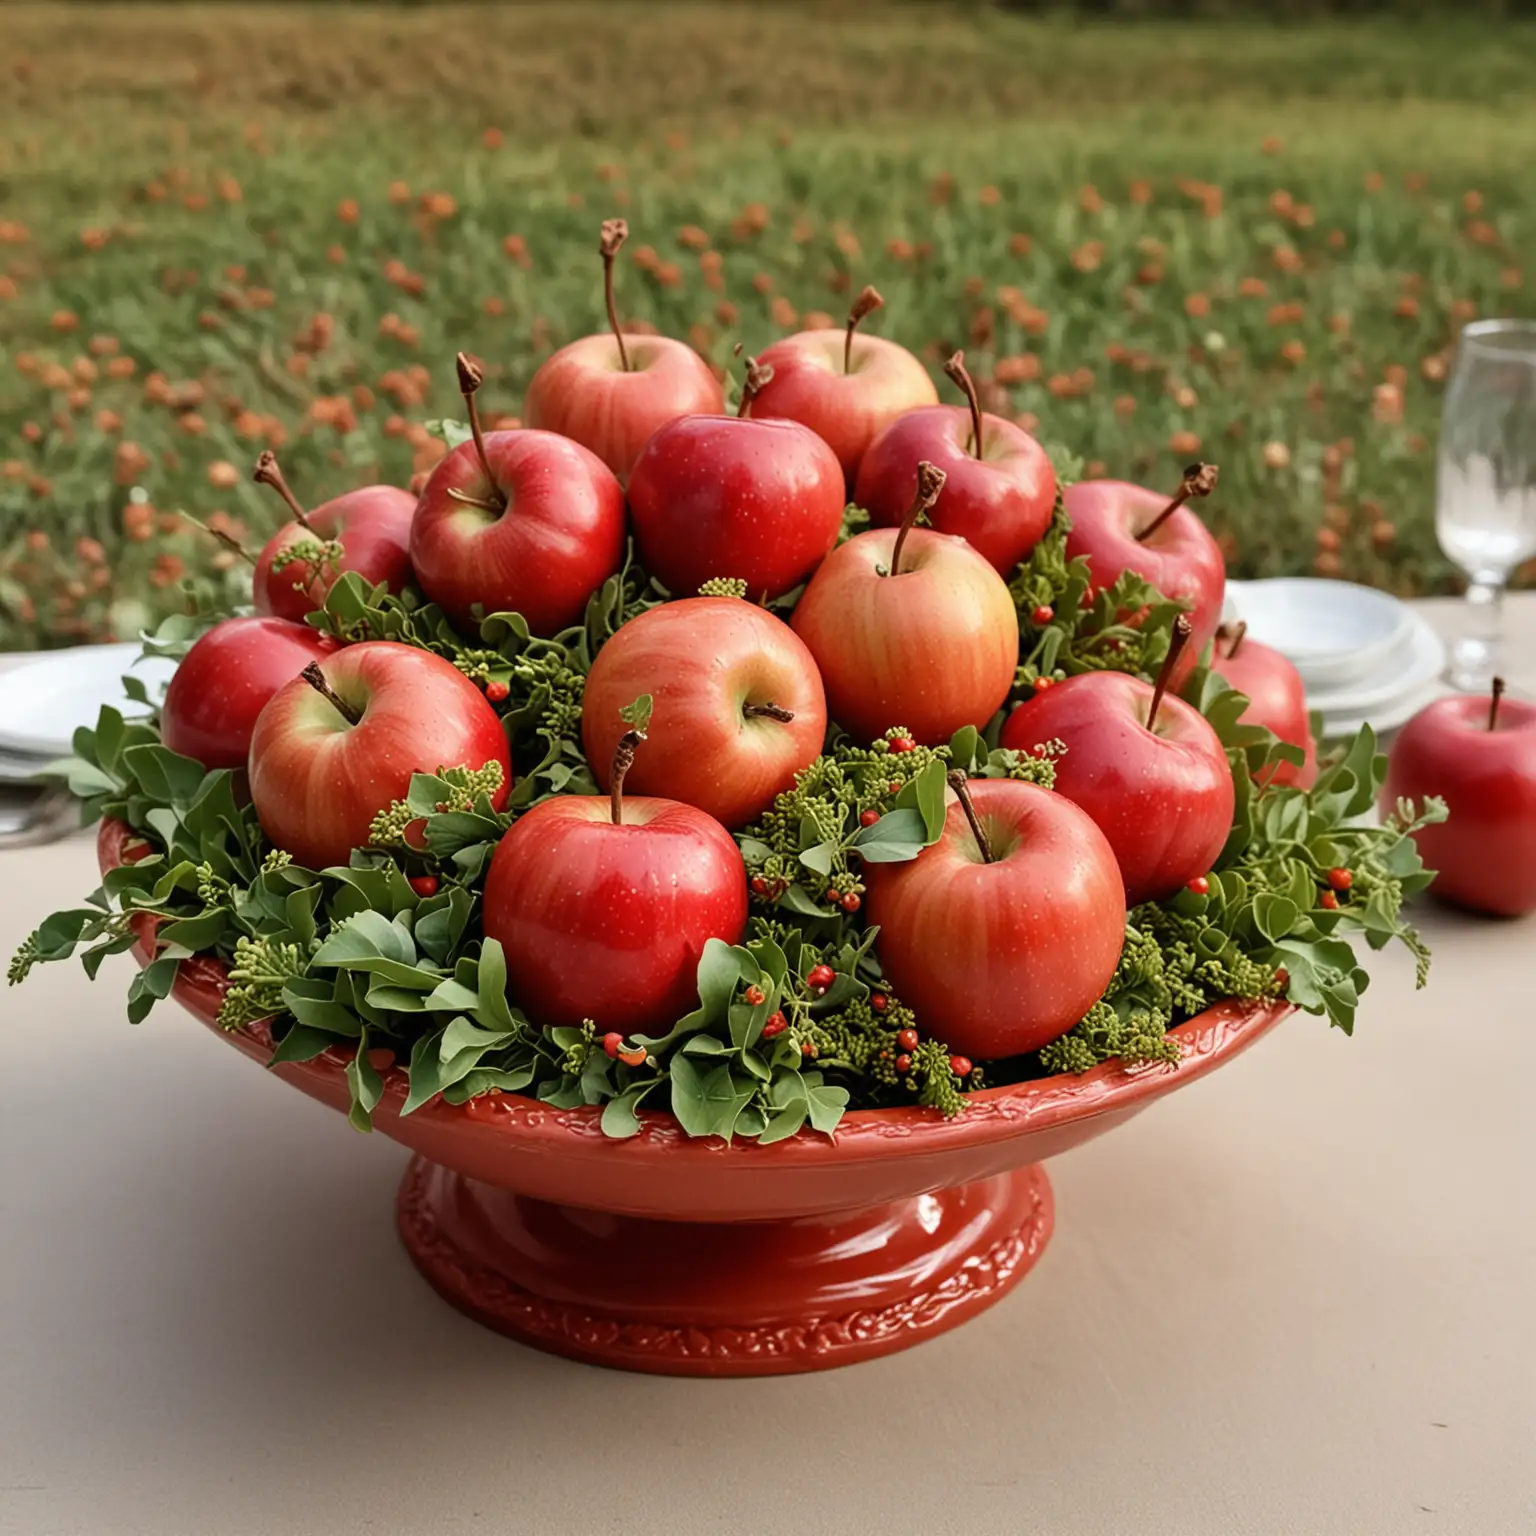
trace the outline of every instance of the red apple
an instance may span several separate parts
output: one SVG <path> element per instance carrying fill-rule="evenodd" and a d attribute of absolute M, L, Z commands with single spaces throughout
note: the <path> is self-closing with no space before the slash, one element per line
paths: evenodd
<path fill-rule="evenodd" d="M 583 702 L 583 738 L 586 754 L 605 790 L 608 786 L 609 764 L 625 727 L 619 710 L 642 694 L 652 695 L 656 730 L 627 776 L 628 787 L 642 794 L 661 795 L 698 807 L 730 829 L 755 820 L 821 752 L 828 718 L 822 681 L 810 651 L 786 624 L 752 603 L 726 597 L 700 597 L 662 604 L 625 623 L 602 647 L 588 677 Z"/>
<path fill-rule="evenodd" d="M 690 415 L 664 425 L 644 448 L 631 473 L 628 491 L 632 525 L 643 567 L 675 596 L 692 596 L 706 580 L 728 576 L 746 580 L 750 598 L 775 598 L 804 582 L 837 542 L 845 503 L 843 477 L 833 453 L 815 433 L 795 422 Z"/>
<path fill-rule="evenodd" d="M 670 800 L 621 796 L 625 770 L 644 737 L 633 730 L 624 735 L 611 773 L 612 797 L 560 796 L 544 801 L 519 818 L 500 843 L 492 859 L 483 901 L 484 932 L 504 947 L 510 995 L 536 1024 L 575 1027 L 590 1018 L 601 1032 L 660 1033 L 697 1005 L 697 966 L 709 938 L 736 944 L 744 934 L 748 907 L 745 867 L 737 845 L 721 825 L 699 809 Z"/>
<path fill-rule="evenodd" d="M 1215 465 L 1191 465 L 1185 472 L 1182 488 L 1172 499 L 1152 490 L 1117 481 L 1083 481 L 1064 490 L 1064 503 L 1072 524 L 1065 550 L 1069 559 L 1081 555 L 1088 557 L 1095 591 L 1112 585 L 1127 569 L 1140 575 L 1168 599 L 1186 603 L 1193 628 L 1192 640 L 1172 681 L 1175 690 L 1183 685 L 1220 623 L 1225 584 L 1225 566 L 1219 547 L 1200 519 L 1183 505 L 1189 498 L 1207 495 L 1217 482 Z"/>
<path fill-rule="evenodd" d="M 1246 637 L 1246 626 L 1240 624 L 1232 637 L 1219 629 L 1211 666 L 1250 701 L 1241 719 L 1267 728 L 1283 741 L 1302 748 L 1307 758 L 1301 766 L 1283 762 L 1260 777 L 1261 781 L 1310 789 L 1317 776 L 1316 745 L 1311 732 L 1303 682 L 1295 667 L 1280 652 Z"/>
<path fill-rule="evenodd" d="M 245 769 L 256 718 L 273 694 L 297 677 L 308 663 L 318 661 L 337 649 L 336 641 L 303 624 L 264 615 L 223 619 L 200 637 L 183 657 L 167 689 L 161 715 L 161 739 L 170 750 L 203 763 L 208 769 Z"/>
<path fill-rule="evenodd" d="M 1536 910 L 1536 704 L 1502 697 L 1503 680 L 1495 680 L 1493 699 L 1465 695 L 1442 698 L 1429 704 L 1404 726 L 1391 746 L 1388 775 L 1381 798 L 1382 815 L 1390 814 L 1400 797 L 1420 802 L 1432 794 L 1445 799 L 1449 821 L 1423 828 L 1414 834 L 1425 865 L 1438 871 L 1430 892 L 1449 902 L 1482 913 L 1512 917 Z"/>
<path fill-rule="evenodd" d="M 913 354 L 893 342 L 855 332 L 860 319 L 884 303 L 874 289 L 866 287 L 853 307 L 846 328 L 803 331 L 773 343 L 758 359 L 774 371 L 752 406 L 756 419 L 788 419 L 808 427 L 830 445 L 841 466 L 847 487 L 853 487 L 862 457 L 872 440 L 891 420 L 914 408 L 938 403 L 937 391 L 925 368 Z"/>
<path fill-rule="evenodd" d="M 252 797 L 263 831 L 300 864 L 313 870 L 347 863 L 352 849 L 366 847 L 373 817 L 408 792 L 412 773 L 431 773 L 443 767 L 480 768 L 493 760 L 501 765 L 504 778 L 491 803 L 501 807 L 513 781 L 507 739 L 497 715 L 476 686 L 449 662 L 430 652 L 392 641 L 352 644 L 307 667 L 276 692 L 257 718 L 251 742 L 249 764 Z"/>
<path fill-rule="evenodd" d="M 946 364 L 946 372 L 961 382 L 970 402 L 969 411 L 943 404 L 912 410 L 890 422 L 871 443 L 860 464 L 853 500 L 880 526 L 898 526 L 914 498 L 918 461 L 931 461 L 948 475 L 945 487 L 929 518 L 936 531 L 963 537 L 1006 578 L 1027 557 L 1051 524 L 1058 484 L 1050 460 L 1035 439 L 1005 418 L 983 413 L 959 352 Z"/>
<path fill-rule="evenodd" d="M 417 498 L 408 491 L 385 485 L 366 486 L 342 494 L 306 513 L 285 482 L 274 455 L 268 450 L 260 455 L 253 478 L 276 489 L 295 514 L 295 520 L 282 526 L 267 542 L 256 561 L 253 577 L 253 602 L 258 612 L 298 621 L 323 605 L 332 585 L 343 572 L 356 571 L 371 584 L 385 583 L 393 593 L 400 593 L 411 579 L 409 545 Z M 334 542 L 340 545 L 340 554 L 317 565 L 296 559 L 274 570 L 277 555 L 302 541 Z"/>
<path fill-rule="evenodd" d="M 974 1059 L 1009 1057 L 1038 1049 L 1076 1024 L 1102 995 L 1118 966 L 1124 939 L 1127 901 L 1111 847 L 1090 817 L 1064 797 L 1028 783 L 1001 779 L 972 781 L 966 791 L 973 803 L 974 829 L 961 802 L 950 804 L 942 838 L 909 863 L 872 865 L 867 872 L 870 920 L 879 926 L 878 950 L 883 968 L 902 1002 L 913 1008 L 923 1029 Z"/>
<path fill-rule="evenodd" d="M 1156 688 L 1124 672 L 1098 672 L 1069 677 L 1015 709 L 999 737 L 1002 746 L 1026 752 L 1056 739 L 1067 749 L 1056 760 L 1055 790 L 1085 809 L 1105 834 L 1118 862 L 1130 906 L 1171 896 L 1191 880 L 1208 872 L 1223 848 L 1232 826 L 1235 798 L 1229 761 L 1212 727 L 1195 709 L 1166 691 L 1181 651 L 1188 647 L 1188 616 L 1175 621 L 1176 638 Z"/>
<path fill-rule="evenodd" d="M 535 430 L 499 431 L 481 435 L 473 397 L 481 381 L 479 370 L 460 353 L 460 377 L 475 435 L 442 458 L 422 491 L 411 532 L 411 558 L 421 589 L 461 627 L 473 631 L 475 611 L 518 611 L 536 635 L 549 636 L 579 621 L 592 594 L 622 566 L 625 540 L 624 493 L 611 471 L 587 448 L 555 433 Z"/>
<path fill-rule="evenodd" d="M 944 484 L 944 474 L 927 463 L 919 466 L 918 492 L 901 530 L 881 529 L 859 534 L 836 549 L 818 569 L 793 613 L 792 624 L 821 669 L 831 717 L 858 741 L 872 741 L 894 726 L 904 726 L 917 743 L 944 744 L 962 725 L 984 726 L 1003 704 L 1014 682 L 1018 661 L 1018 614 L 1005 584 L 994 568 L 961 538 L 911 527 L 917 513 L 934 503 Z"/>
<path fill-rule="evenodd" d="M 612 296 L 612 262 L 629 229 L 623 219 L 605 222 L 601 246 L 611 333 L 586 336 L 563 347 L 541 365 L 528 386 L 523 413 L 526 426 L 551 430 L 576 441 L 596 454 L 624 482 L 644 445 L 659 427 L 682 415 L 724 413 L 723 388 L 702 358 L 683 342 L 659 336 L 623 334 L 619 326 Z"/>

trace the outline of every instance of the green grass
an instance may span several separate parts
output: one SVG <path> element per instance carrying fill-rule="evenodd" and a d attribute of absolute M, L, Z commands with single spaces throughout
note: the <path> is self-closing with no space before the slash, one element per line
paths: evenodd
<path fill-rule="evenodd" d="M 362 478 L 406 479 L 433 451 L 403 425 L 454 411 L 452 355 L 462 346 L 486 360 L 488 408 L 511 414 L 542 355 L 601 323 L 595 224 L 621 211 L 632 223 L 620 307 L 694 343 L 721 367 L 874 281 L 889 301 L 875 325 L 936 363 L 958 345 L 999 406 L 1037 418 L 1039 435 L 1109 472 L 1171 485 L 1196 450 L 1224 470 L 1208 513 L 1238 575 L 1319 569 L 1415 592 L 1451 577 L 1432 540 L 1433 450 L 1444 366 L 1463 316 L 1530 311 L 1533 32 L 1514 27 L 1071 24 L 971 8 L 719 4 L 462 7 L 10 6 L 0 119 L 0 545 L 0 646 L 126 633 L 185 600 L 180 583 L 240 585 L 211 540 L 168 514 L 225 512 L 254 542 L 278 517 L 245 474 L 260 447 L 276 445 L 299 495 L 315 502 Z M 688 225 L 705 231 L 711 255 L 679 242 Z M 132 378 L 107 377 L 111 356 L 133 360 Z"/>

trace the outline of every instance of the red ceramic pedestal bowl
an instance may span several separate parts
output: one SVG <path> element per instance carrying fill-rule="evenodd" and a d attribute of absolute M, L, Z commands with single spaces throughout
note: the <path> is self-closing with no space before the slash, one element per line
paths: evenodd
<path fill-rule="evenodd" d="M 555 1109 L 518 1094 L 492 1094 L 455 1107 L 437 1099 L 402 1119 L 406 1073 L 390 1066 L 373 1125 L 415 1152 L 398 1194 L 398 1223 L 405 1246 L 426 1279 L 453 1305 L 494 1329 L 542 1349 L 607 1366 L 678 1375 L 743 1377 L 824 1369 L 893 1352 L 947 1330 L 1000 1300 L 1034 1265 L 1053 1231 L 1053 1200 L 1042 1162 L 1112 1128 L 1166 1093 L 1203 1076 L 1257 1040 L 1292 1010 L 1290 1004 L 1216 1006 L 1175 1030 L 1184 1052 L 1178 1066 L 1106 1064 L 1081 1075 L 1055 1077 L 974 1093 L 952 1121 L 918 1108 L 850 1112 L 831 1138 L 806 1130 L 773 1146 L 689 1138 L 669 1115 L 643 1113 L 641 1132 L 622 1142 L 602 1135 L 597 1108 Z M 211 1027 L 228 977 L 223 963 L 198 957 L 183 963 L 172 995 Z M 343 1113 L 348 1105 L 344 1057 L 328 1052 L 311 1062 L 274 1067 L 276 1075 Z M 224 1035 L 243 1053 L 264 1064 L 273 1049 L 269 1029 L 258 1023 Z M 102 869 L 122 863 L 128 828 L 108 821 L 98 838 Z"/>

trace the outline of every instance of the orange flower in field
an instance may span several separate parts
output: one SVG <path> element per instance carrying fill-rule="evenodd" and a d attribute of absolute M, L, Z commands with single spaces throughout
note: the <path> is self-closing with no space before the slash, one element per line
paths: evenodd
<path fill-rule="evenodd" d="M 1269 196 L 1269 205 L 1271 210 L 1282 217 L 1286 217 L 1292 212 L 1294 205 L 1292 196 L 1288 190 L 1278 189 Z"/>
<path fill-rule="evenodd" d="M 1478 312 L 1475 301 L 1465 298 L 1452 300 L 1447 312 L 1453 321 L 1460 323 L 1465 323 L 1475 318 Z"/>
<path fill-rule="evenodd" d="M 1400 364 L 1388 365 L 1384 371 L 1384 381 L 1400 388 L 1406 385 L 1408 378 L 1408 370 Z"/>
<path fill-rule="evenodd" d="M 1273 305 L 1267 315 L 1268 324 L 1273 327 L 1300 322 L 1304 316 L 1304 308 L 1298 301 Z"/>
<path fill-rule="evenodd" d="M 1385 183 L 1385 179 L 1381 172 L 1370 172 L 1364 178 L 1364 188 L 1369 194 L 1381 191 Z"/>
<path fill-rule="evenodd" d="M 98 540 L 87 536 L 81 536 L 76 540 L 75 547 L 76 555 L 82 562 L 93 565 L 101 565 L 105 559 L 105 550 Z"/>
<path fill-rule="evenodd" d="M 1397 301 L 1394 307 L 1394 313 L 1396 317 L 1404 319 L 1413 319 L 1418 317 L 1420 309 L 1419 300 L 1410 294 L 1404 294 Z"/>
<path fill-rule="evenodd" d="M 1399 386 L 1387 382 L 1376 386 L 1373 392 L 1372 416 L 1377 422 L 1389 425 L 1401 423 L 1403 411 L 1403 392 Z"/>
<path fill-rule="evenodd" d="M 1298 365 L 1306 359 L 1306 349 L 1304 343 L 1294 339 L 1284 343 L 1280 350 L 1280 356 L 1286 362 L 1292 365 Z"/>
<path fill-rule="evenodd" d="M 1481 211 L 1484 205 L 1483 195 L 1477 190 L 1469 190 L 1463 195 L 1462 202 L 1463 210 L 1469 214 L 1475 214 Z"/>
<path fill-rule="evenodd" d="M 456 199 L 450 194 L 445 192 L 432 192 L 423 195 L 420 201 L 421 209 L 430 219 L 444 220 L 453 217 L 457 211 Z"/>
<path fill-rule="evenodd" d="M 833 328 L 836 323 L 833 316 L 827 312 L 819 310 L 806 310 L 803 315 L 801 322 L 804 329 L 809 330 Z"/>
<path fill-rule="evenodd" d="M 497 317 L 503 314 L 505 310 L 505 303 L 501 297 L 492 295 L 482 301 L 482 310 L 489 317 Z"/>
<path fill-rule="evenodd" d="M 657 265 L 654 273 L 656 280 L 661 286 L 671 288 L 680 287 L 682 282 L 682 272 L 679 264 L 668 262 Z"/>
<path fill-rule="evenodd" d="M 1128 193 L 1130 201 L 1134 204 L 1141 205 L 1150 204 L 1153 198 L 1153 191 L 1152 184 L 1146 180 L 1133 180 L 1130 185 Z"/>
<path fill-rule="evenodd" d="M 1343 335 L 1348 334 L 1351 328 L 1351 317 L 1345 313 L 1335 313 L 1328 316 L 1327 327 L 1330 332 L 1336 335 Z"/>
<path fill-rule="evenodd" d="M 67 401 L 70 410 L 77 412 L 83 411 L 90 403 L 92 398 L 92 392 L 88 387 L 80 386 L 68 392 Z"/>
<path fill-rule="evenodd" d="M 272 290 L 263 288 L 252 288 L 247 290 L 246 299 L 252 309 L 271 309 L 275 304 L 275 294 Z"/>
<path fill-rule="evenodd" d="M 51 362 L 44 365 L 40 374 L 40 382 L 47 390 L 56 391 L 67 389 L 72 381 L 72 376 L 61 364 Z"/>
<path fill-rule="evenodd" d="M 1404 175 L 1403 183 L 1405 190 L 1412 194 L 1423 190 L 1427 183 L 1427 178 L 1423 172 L 1410 172 Z"/>
<path fill-rule="evenodd" d="M 660 258 L 654 247 L 647 244 L 643 244 L 634 248 L 630 259 L 636 267 L 643 271 L 654 272 L 660 262 Z"/>
<path fill-rule="evenodd" d="M 1032 248 L 1031 236 L 1022 232 L 1016 232 L 1010 235 L 1008 247 L 1010 255 L 1019 259 L 1029 255 Z"/>
<path fill-rule="evenodd" d="M 1292 223 L 1298 228 L 1311 228 L 1315 222 L 1315 211 L 1310 205 L 1300 204 L 1295 207 L 1292 216 Z"/>
<path fill-rule="evenodd" d="M 1047 387 L 1052 395 L 1057 398 L 1070 398 L 1078 392 L 1071 376 L 1063 374 L 1054 374 L 1048 380 Z"/>
<path fill-rule="evenodd" d="M 503 253 L 510 258 L 519 259 L 527 255 L 527 245 L 524 237 L 517 234 L 509 234 L 504 237 L 502 244 Z"/>
<path fill-rule="evenodd" d="M 337 206 L 337 215 L 340 221 L 348 225 L 353 225 L 357 223 L 360 215 L 360 208 L 356 199 L 348 198 L 339 202 Z"/>
<path fill-rule="evenodd" d="M 111 233 L 109 229 L 98 227 L 89 227 L 81 231 L 81 242 L 87 248 L 93 250 L 99 250 L 105 247 L 109 242 Z"/>
<path fill-rule="evenodd" d="M 113 355 L 119 351 L 119 343 L 117 339 L 109 335 L 95 335 L 89 339 L 88 350 L 95 356 L 100 357 Z"/>
<path fill-rule="evenodd" d="M 1294 247 L 1283 245 L 1276 248 L 1272 254 L 1272 259 L 1277 269 L 1284 273 L 1291 274 L 1300 273 L 1304 267 L 1303 259 Z"/>
<path fill-rule="evenodd" d="M 948 203 L 952 196 L 954 188 L 954 178 L 948 173 L 941 173 L 930 183 L 929 192 L 929 202 L 937 207 Z"/>
<path fill-rule="evenodd" d="M 1207 316 L 1210 311 L 1210 300 L 1205 294 L 1195 293 L 1186 297 L 1184 304 L 1186 314 L 1192 318 L 1201 318 Z"/>
<path fill-rule="evenodd" d="M 95 424 L 98 431 L 106 435 L 112 435 L 122 430 L 122 418 L 114 411 L 104 408 L 97 411 L 95 418 Z"/>
<path fill-rule="evenodd" d="M 34 445 L 41 441 L 43 434 L 42 429 L 36 422 L 28 421 L 22 426 L 22 435 L 25 441 Z"/>
<path fill-rule="evenodd" d="M 184 413 L 179 417 L 178 424 L 182 430 L 190 435 L 201 436 L 206 432 L 206 421 L 200 413 L 193 411 Z"/>
<path fill-rule="evenodd" d="M 223 201 L 231 203 L 242 202 L 243 194 L 240 183 L 232 176 L 226 173 L 218 177 L 217 186 L 219 195 Z"/>
<path fill-rule="evenodd" d="M 1431 354 L 1426 356 L 1421 360 L 1420 369 L 1421 374 L 1427 381 L 1438 382 L 1443 381 L 1447 375 L 1447 363 L 1443 354 Z"/>
<path fill-rule="evenodd" d="M 52 329 L 59 332 L 68 332 L 78 328 L 78 317 L 74 312 L 60 309 L 54 312 L 50 321 Z"/>
<path fill-rule="evenodd" d="M 124 509 L 122 516 L 123 533 L 132 542 L 147 542 L 153 536 L 154 513 L 152 508 L 146 504 L 132 503 Z"/>
<path fill-rule="evenodd" d="M 1200 452 L 1201 440 L 1197 433 L 1189 431 L 1182 431 L 1172 434 L 1168 441 L 1168 447 L 1174 453 L 1186 458 Z"/>
<path fill-rule="evenodd" d="M 666 135 L 665 142 L 667 148 L 672 151 L 677 152 L 688 146 L 688 136 L 682 132 L 674 130 Z"/>
<path fill-rule="evenodd" d="M 407 429 L 407 422 L 400 414 L 391 414 L 386 418 L 383 428 L 384 434 L 390 438 L 398 438 L 403 437 Z"/>
<path fill-rule="evenodd" d="M 1283 141 L 1277 136 L 1270 135 L 1263 139 L 1260 145 L 1261 153 L 1272 157 L 1280 154 L 1283 147 Z"/>
<path fill-rule="evenodd" d="M 7 300 L 16 298 L 19 291 L 16 281 L 7 274 L 0 273 L 0 300 Z"/>
<path fill-rule="evenodd" d="M 1010 386 L 1038 380 L 1041 374 L 1041 365 L 1038 357 L 1029 353 L 1021 353 L 998 358 L 993 374 L 999 384 Z"/>
<path fill-rule="evenodd" d="M 1097 240 L 1089 240 L 1075 250 L 1070 257 L 1071 264 L 1078 272 L 1089 273 L 1098 269 L 1102 262 L 1104 247 L 1102 242 Z"/>
<path fill-rule="evenodd" d="M 812 221 L 804 215 L 799 215 L 794 221 L 791 232 L 793 240 L 798 244 L 806 244 L 815 237 L 815 227 Z"/>
<path fill-rule="evenodd" d="M 887 240 L 886 249 L 889 256 L 893 259 L 899 261 L 908 261 L 912 259 L 915 253 L 914 247 L 910 241 L 901 238 L 893 237 Z"/>
<path fill-rule="evenodd" d="M 496 127 L 487 127 L 482 134 L 482 144 L 486 149 L 493 150 L 501 147 L 504 138 L 502 130 Z"/>
<path fill-rule="evenodd" d="M 18 222 L 6 220 L 0 222 L 0 244 L 26 244 L 30 239 L 30 232 L 26 226 Z"/>
<path fill-rule="evenodd" d="M 1078 201 L 1080 209 L 1085 213 L 1090 215 L 1100 213 L 1104 206 L 1103 198 L 1094 184 L 1086 184 L 1080 190 Z"/>
<path fill-rule="evenodd" d="M 996 206 L 1001 200 L 1001 192 L 995 185 L 987 184 L 978 191 L 978 200 L 982 206 Z"/>
<path fill-rule="evenodd" d="M 704 322 L 696 322 L 689 326 L 688 340 L 694 350 L 702 355 L 707 353 L 714 340 L 714 334 L 712 328 Z"/>
<path fill-rule="evenodd" d="M 1237 291 L 1240 296 L 1257 298 L 1265 296 L 1268 291 L 1267 283 L 1261 278 L 1250 276 L 1244 278 L 1239 282 Z"/>
<path fill-rule="evenodd" d="M 766 296 L 772 292 L 774 287 L 774 281 L 771 275 L 760 271 L 752 278 L 752 286 L 759 295 Z"/>
<path fill-rule="evenodd" d="M 1371 526 L 1371 536 L 1373 544 L 1379 551 L 1384 550 L 1392 544 L 1396 537 L 1396 530 L 1394 524 L 1384 519 L 1380 519 Z"/>
<path fill-rule="evenodd" d="M 1347 243 L 1347 238 L 1343 230 L 1335 228 L 1328 233 L 1328 244 L 1331 249 L 1339 250 L 1344 249 Z"/>
<path fill-rule="evenodd" d="M 776 325 L 786 329 L 795 325 L 798 318 L 797 312 L 794 306 L 787 298 L 781 296 L 774 299 L 770 312 L 771 318 Z"/>
<path fill-rule="evenodd" d="M 715 307 L 715 318 L 720 325 L 727 327 L 735 325 L 739 317 L 739 313 L 736 306 L 728 301 L 721 300 Z"/>
<path fill-rule="evenodd" d="M 1136 282 L 1143 286 L 1153 286 L 1160 282 L 1164 275 L 1164 269 L 1160 263 L 1147 263 L 1139 268 L 1136 275 Z"/>
<path fill-rule="evenodd" d="M 210 464 L 206 471 L 208 483 L 216 489 L 232 489 L 240 483 L 241 475 L 237 468 L 231 463 L 225 460 L 219 460 Z"/>
<path fill-rule="evenodd" d="M 1189 410 L 1194 408 L 1198 403 L 1198 397 L 1196 391 L 1188 386 L 1176 387 L 1172 392 L 1175 403 L 1180 409 Z"/>
<path fill-rule="evenodd" d="M 411 191 L 409 186 L 405 181 L 397 180 L 391 183 L 388 189 L 388 198 L 391 203 L 397 205 L 407 204 L 411 199 Z"/>
<path fill-rule="evenodd" d="M 110 359 L 106 370 L 109 377 L 115 379 L 124 379 L 132 377 L 136 371 L 136 360 L 130 357 L 117 356 Z"/>
<path fill-rule="evenodd" d="M 723 257 L 720 252 L 713 250 L 702 252 L 698 258 L 700 270 L 706 273 L 719 273 L 723 267 Z"/>
<path fill-rule="evenodd" d="M 184 207 L 189 211 L 198 212 L 206 210 L 209 205 L 209 199 L 205 193 L 188 192 L 182 199 Z"/>
<path fill-rule="evenodd" d="M 1291 454 L 1287 445 L 1279 441 L 1272 441 L 1265 444 L 1262 453 L 1264 464 L 1272 470 L 1282 470 L 1288 467 L 1291 461 Z"/>
<path fill-rule="evenodd" d="M 1501 270 L 1500 275 L 1500 287 L 1507 291 L 1517 290 L 1523 286 L 1523 275 L 1521 269 L 1516 267 L 1508 267 Z"/>
<path fill-rule="evenodd" d="M 168 196 L 168 189 L 162 181 L 154 180 L 145 185 L 145 197 L 152 202 L 164 202 Z"/>
<path fill-rule="evenodd" d="M 851 230 L 841 230 L 836 234 L 834 243 L 841 254 L 851 259 L 856 258 L 861 254 L 861 247 L 857 237 Z"/>
<path fill-rule="evenodd" d="M 1341 546 L 1341 538 L 1339 532 L 1330 527 L 1319 528 L 1316 538 L 1317 547 L 1321 550 L 1332 552 L 1337 551 Z"/>
<path fill-rule="evenodd" d="M 1137 402 L 1133 396 L 1127 395 L 1121 395 L 1116 397 L 1113 403 L 1113 409 L 1118 416 L 1128 417 L 1134 414 L 1137 408 Z"/>
<path fill-rule="evenodd" d="M 686 225 L 678 230 L 678 241 L 684 248 L 697 251 L 704 251 L 710 246 L 710 237 L 704 229 L 696 225 Z"/>

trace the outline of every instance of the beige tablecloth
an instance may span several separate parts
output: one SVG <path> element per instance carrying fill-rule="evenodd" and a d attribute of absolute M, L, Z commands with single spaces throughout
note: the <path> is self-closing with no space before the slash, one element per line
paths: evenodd
<path fill-rule="evenodd" d="M 842 1532 L 1009 1533 L 1460 1533 L 1493 1536 L 1536 1531 L 1536 1029 L 1536 921 L 1492 925 L 1429 909 L 1423 923 L 1437 951 L 1432 987 L 1416 995 L 1406 956 L 1382 956 L 1353 1041 L 1302 1015 L 1229 1067 L 1055 1164 L 1058 1232 L 1042 1263 L 1009 1300 L 957 1332 L 898 1357 L 821 1376 L 753 1382 L 684 1382 L 603 1372 L 542 1356 L 477 1328 L 432 1296 L 395 1243 L 390 1202 L 405 1154 L 285 1088 L 168 1006 L 136 1030 L 123 1021 L 124 959 L 92 987 L 75 966 L 46 968 L 4 998 L 0 1042 L 0 1531 L 7 1536 L 275 1536 L 279 1533 L 668 1532 L 678 1536 Z M 0 856 L 0 946 L 8 951 L 47 909 L 74 902 L 95 882 L 89 843 Z M 1535 689 L 1536 598 L 1516 605 L 1520 683 Z"/>

